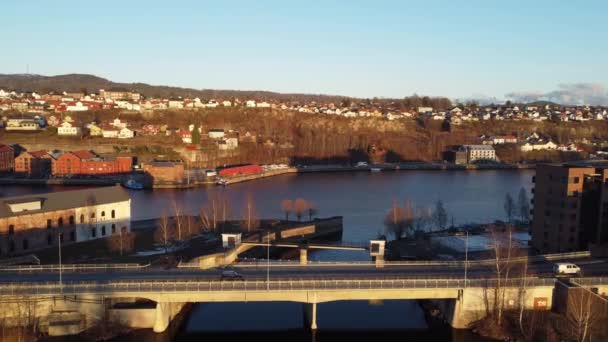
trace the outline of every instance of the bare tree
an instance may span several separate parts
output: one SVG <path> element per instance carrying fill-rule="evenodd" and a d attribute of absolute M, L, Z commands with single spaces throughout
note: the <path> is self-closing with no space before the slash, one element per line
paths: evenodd
<path fill-rule="evenodd" d="M 294 203 L 294 211 L 299 222 L 301 219 L 304 213 L 308 210 L 309 206 L 308 202 L 305 200 L 301 198 L 297 198 Z"/>
<path fill-rule="evenodd" d="M 510 193 L 507 193 L 505 197 L 504 208 L 507 217 L 507 221 L 510 223 L 511 222 L 515 212 L 515 206 L 514 201 Z"/>
<path fill-rule="evenodd" d="M 309 203 L 308 209 L 309 221 L 312 221 L 313 217 L 314 216 L 318 213 L 318 209 L 316 205 L 314 203 L 310 202 Z"/>
<path fill-rule="evenodd" d="M 605 318 L 602 314 L 605 310 L 605 300 L 600 297 L 596 294 L 585 288 L 570 288 L 568 295 L 566 318 L 568 323 L 571 336 L 575 341 L 583 342 L 592 340 L 592 335 L 599 332 L 598 330 L 605 324 Z"/>
<path fill-rule="evenodd" d="M 289 215 L 293 210 L 293 201 L 289 199 L 286 199 L 281 202 L 281 208 L 282 210 L 285 214 L 285 219 L 287 223 L 289 220 Z"/>
<path fill-rule="evenodd" d="M 385 217 L 384 224 L 388 232 L 392 233 L 397 240 L 403 238 L 409 231 L 413 229 L 414 215 L 412 207 L 410 202 L 406 200 L 404 207 L 400 207 L 397 201 L 394 201 L 391 208 Z"/>
<path fill-rule="evenodd" d="M 440 230 L 444 230 L 446 227 L 448 218 L 448 214 L 441 200 L 438 200 L 435 204 L 435 209 L 432 217 L 435 224 L 439 229 Z"/>
<path fill-rule="evenodd" d="M 248 233 L 255 229 L 259 228 L 260 223 L 252 196 L 249 194 L 246 199 L 244 210 L 244 224 Z"/>
<path fill-rule="evenodd" d="M 177 234 L 176 239 L 181 242 L 183 240 L 182 231 L 183 226 L 182 228 L 183 213 L 181 209 L 177 204 L 176 200 L 174 199 L 173 198 L 172 205 L 174 213 L 174 217 L 176 224 L 176 226 L 175 224 Z"/>
<path fill-rule="evenodd" d="M 130 252 L 134 250 L 135 244 L 135 234 L 131 232 L 127 231 L 127 227 L 122 227 L 117 234 L 110 236 L 107 241 L 109 250 L 115 252 L 119 252 L 122 257 L 124 252 Z"/>
<path fill-rule="evenodd" d="M 520 218 L 522 222 L 526 222 L 529 221 L 530 207 L 530 202 L 528 198 L 526 190 L 522 187 L 520 190 L 518 197 L 518 210 Z"/>
<path fill-rule="evenodd" d="M 511 278 L 513 269 L 516 265 L 514 258 L 519 252 L 516 245 L 513 241 L 513 229 L 510 225 L 504 232 L 494 227 L 491 230 L 490 250 L 494 253 L 494 269 L 495 275 L 494 298 L 491 312 L 498 325 L 503 324 L 503 316 L 505 307 L 506 291 L 506 285 Z"/>
<path fill-rule="evenodd" d="M 173 230 L 171 226 L 170 219 L 165 213 L 159 218 L 158 226 L 155 231 L 154 236 L 155 241 L 163 245 L 166 254 L 168 251 L 168 247 L 173 238 Z"/>
<path fill-rule="evenodd" d="M 424 232 L 428 226 L 432 219 L 432 212 L 430 208 L 420 207 L 416 209 L 415 214 L 413 220 L 413 231 L 417 234 Z"/>

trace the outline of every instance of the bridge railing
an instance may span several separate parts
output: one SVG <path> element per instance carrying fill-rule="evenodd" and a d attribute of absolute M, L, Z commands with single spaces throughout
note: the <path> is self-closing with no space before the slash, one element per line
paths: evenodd
<path fill-rule="evenodd" d="M 369 289 L 375 290 L 390 289 L 461 289 L 467 287 L 481 287 L 485 288 L 494 287 L 496 279 L 470 279 L 466 281 L 462 279 L 415 279 L 397 278 L 363 279 L 310 279 L 286 278 L 279 280 L 258 280 L 228 281 L 214 280 L 198 281 L 194 280 L 176 281 L 140 280 L 135 281 L 99 282 L 65 282 L 61 285 L 56 282 L 50 283 L 16 283 L 0 286 L 0 295 L 14 296 L 87 294 L 91 293 L 106 294 L 131 292 L 164 293 L 203 291 L 298 291 L 321 290 L 346 290 Z M 554 286 L 554 279 L 534 278 L 528 280 L 528 286 Z M 507 287 L 518 287 L 521 283 L 521 279 L 511 279 L 501 285 Z"/>
<path fill-rule="evenodd" d="M 123 270 L 129 270 L 129 271 L 146 269 L 151 264 L 132 264 L 126 263 L 122 264 L 65 264 L 60 266 L 56 264 L 46 265 L 32 265 L 12 266 L 0 267 L 0 272 L 27 272 L 38 271 L 57 272 L 60 270 L 66 272 L 83 272 L 100 271 Z"/>
<path fill-rule="evenodd" d="M 570 280 L 571 282 L 580 286 L 591 286 L 604 285 L 608 285 L 608 277 L 582 277 L 580 278 L 571 278 Z"/>

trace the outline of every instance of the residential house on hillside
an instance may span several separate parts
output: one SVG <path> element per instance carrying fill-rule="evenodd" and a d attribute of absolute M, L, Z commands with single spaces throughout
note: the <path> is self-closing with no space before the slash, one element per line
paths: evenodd
<path fill-rule="evenodd" d="M 550 140 L 545 142 L 541 139 L 539 140 L 530 142 L 526 142 L 526 143 L 520 146 L 520 150 L 524 152 L 534 151 L 541 150 L 555 150 L 558 146 Z"/>
<path fill-rule="evenodd" d="M 69 122 L 63 122 L 58 128 L 57 132 L 59 136 L 77 136 L 81 134 L 81 128 L 74 124 Z"/>
<path fill-rule="evenodd" d="M 55 127 L 59 126 L 61 122 L 60 121 L 55 115 L 51 115 L 47 120 L 47 124 L 51 127 Z"/>
<path fill-rule="evenodd" d="M 222 139 L 225 137 L 225 133 L 224 129 L 212 129 L 208 131 L 208 135 L 210 139 Z"/>
<path fill-rule="evenodd" d="M 245 106 L 249 108 L 257 107 L 256 106 L 256 102 L 253 100 L 248 100 L 245 102 Z"/>
<path fill-rule="evenodd" d="M 33 119 L 9 119 L 6 124 L 5 131 L 37 131 L 41 129 L 39 122 Z"/>
<path fill-rule="evenodd" d="M 119 130 L 118 137 L 120 139 L 129 139 L 134 137 L 135 136 L 135 132 L 126 127 L 123 128 Z"/>
<path fill-rule="evenodd" d="M 119 128 L 116 127 L 111 125 L 103 125 L 101 126 L 102 132 L 102 137 L 105 138 L 118 138 L 119 132 Z"/>
<path fill-rule="evenodd" d="M 93 137 L 103 136 L 103 132 L 102 128 L 95 123 L 91 123 L 87 125 L 87 127 L 89 131 L 89 135 Z"/>

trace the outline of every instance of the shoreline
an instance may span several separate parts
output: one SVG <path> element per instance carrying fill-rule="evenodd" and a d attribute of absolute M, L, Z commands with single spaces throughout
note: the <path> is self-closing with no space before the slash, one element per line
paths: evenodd
<path fill-rule="evenodd" d="M 369 166 L 361 167 L 334 165 L 315 165 L 267 171 L 260 174 L 248 175 L 225 178 L 225 186 L 238 183 L 256 180 L 287 174 L 333 173 L 367 172 L 372 173 L 406 171 L 485 171 L 508 170 L 535 170 L 536 164 L 510 164 L 488 165 L 462 165 L 435 163 L 422 163 L 418 164 L 408 163 L 400 163 L 398 164 L 373 164 Z M 81 186 L 92 186 L 119 185 L 129 176 L 117 176 L 109 178 L 44 178 L 38 179 L 30 178 L 4 177 L 0 178 L 0 185 L 23 185 L 46 186 L 50 185 Z M 170 183 L 154 184 L 146 189 L 187 189 L 211 186 L 222 186 L 211 180 L 188 183 Z"/>

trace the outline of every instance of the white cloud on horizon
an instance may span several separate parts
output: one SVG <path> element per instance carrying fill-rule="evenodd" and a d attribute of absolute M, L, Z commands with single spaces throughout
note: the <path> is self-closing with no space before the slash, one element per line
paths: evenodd
<path fill-rule="evenodd" d="M 549 101 L 561 104 L 570 105 L 608 105 L 608 89 L 603 85 L 599 83 L 573 83 L 571 84 L 562 84 L 558 85 L 558 89 L 550 92 L 545 93 L 537 91 L 512 92 L 505 95 L 506 98 L 514 102 L 521 102 L 525 103 L 537 101 Z"/>

